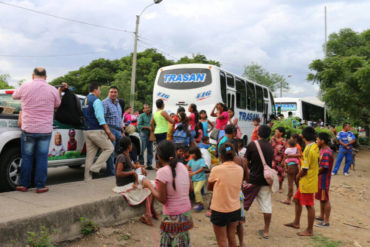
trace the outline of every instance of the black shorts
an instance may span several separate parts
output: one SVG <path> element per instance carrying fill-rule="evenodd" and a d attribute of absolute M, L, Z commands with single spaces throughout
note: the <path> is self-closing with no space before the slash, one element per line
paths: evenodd
<path fill-rule="evenodd" d="M 241 210 L 239 209 L 233 212 L 227 213 L 218 212 L 213 210 L 212 211 L 211 218 L 211 222 L 215 225 L 223 227 L 224 226 L 228 225 L 228 224 L 233 222 L 240 221 L 241 219 Z"/>

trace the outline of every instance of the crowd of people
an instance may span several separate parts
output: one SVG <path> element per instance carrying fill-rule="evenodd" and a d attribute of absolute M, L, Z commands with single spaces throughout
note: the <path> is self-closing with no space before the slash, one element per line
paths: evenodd
<path fill-rule="evenodd" d="M 90 84 L 89 93 L 82 105 L 82 109 L 86 147 L 85 180 L 90 180 L 106 166 L 107 175 L 115 176 L 117 188 L 129 186 L 130 190 L 147 191 L 142 194 L 146 204 L 146 212 L 140 219 L 144 224 L 153 225 L 152 219 L 161 219 L 161 246 L 190 246 L 189 230 L 194 226 L 191 215 L 192 210 L 201 211 L 206 208 L 219 246 L 237 247 L 236 232 L 240 246 L 244 246 L 244 231 L 245 213 L 256 199 L 263 214 L 264 226 L 258 233 L 264 240 L 269 238 L 271 218 L 272 218 L 271 183 L 266 177 L 266 166 L 275 170 L 278 176 L 279 192 L 283 192 L 284 177 L 287 177 L 288 191 L 287 198 L 281 202 L 289 206 L 294 201 L 295 209 L 295 217 L 293 221 L 284 225 L 299 230 L 302 207 L 307 208 L 307 229 L 296 234 L 300 236 L 312 236 L 315 219 L 318 227 L 330 227 L 329 218 L 331 209 L 329 194 L 331 176 L 337 174 L 343 158 L 346 158 L 344 175 L 348 175 L 355 136 L 351 133 L 349 124 L 343 124 L 343 130 L 337 136 L 340 146 L 337 160 L 333 171 L 334 155 L 329 146 L 331 137 L 326 133 L 315 133 L 315 129 L 311 127 L 304 128 L 301 135 L 293 135 L 285 140 L 285 129 L 279 126 L 272 135 L 270 125 L 260 125 L 260 119 L 256 118 L 253 122 L 255 127 L 249 144 L 244 146 L 243 136 L 233 110 L 228 108 L 222 103 L 217 103 L 211 111 L 209 115 L 216 118 L 215 124 L 209 121 L 205 110 L 198 111 L 197 104 L 190 104 L 188 108 L 179 107 L 176 114 L 169 114 L 162 99 L 156 101 L 156 111 L 152 114 L 148 104 L 143 105 L 142 113 L 132 112 L 132 108 L 123 109 L 122 103 L 118 99 L 118 88 L 111 86 L 106 100 L 100 101 L 100 87 L 96 84 Z M 58 90 L 46 83 L 46 71 L 42 68 L 35 68 L 33 75 L 33 82 L 24 84 L 14 92 L 13 99 L 21 99 L 22 109 L 21 125 L 22 131 L 21 144 L 22 152 L 21 181 L 16 190 L 26 192 L 30 186 L 33 162 L 36 161 L 36 192 L 40 193 L 49 191 L 45 185 L 47 174 L 47 158 L 52 129 L 54 109 L 60 105 L 63 89 Z M 138 160 L 133 153 L 133 143 L 125 134 L 129 128 L 139 132 L 142 143 L 142 150 Z M 156 178 L 154 182 L 146 178 L 147 170 L 153 170 L 153 142 L 156 142 Z M 220 160 L 217 164 L 207 164 L 204 156 L 210 152 Z M 162 217 L 158 215 L 153 206 L 154 199 L 163 204 Z M 314 198 L 320 201 L 320 216 L 315 218 Z M 205 204 L 204 195 L 205 187 L 212 193 L 209 205 Z M 211 138 L 217 143 L 213 149 L 210 143 Z M 68 84 L 63 84 L 63 88 L 68 88 Z"/>

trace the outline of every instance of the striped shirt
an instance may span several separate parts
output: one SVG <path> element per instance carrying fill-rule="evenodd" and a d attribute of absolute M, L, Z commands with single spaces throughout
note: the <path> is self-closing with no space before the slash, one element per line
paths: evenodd
<path fill-rule="evenodd" d="M 29 133 L 51 133 L 53 128 L 53 117 L 55 108 L 59 107 L 61 101 L 60 96 L 58 90 L 54 87 L 48 84 L 45 80 L 41 79 L 36 79 L 31 82 L 25 83 L 13 93 L 12 97 L 16 100 L 21 100 L 22 118 L 22 130 Z"/>
<path fill-rule="evenodd" d="M 328 147 L 324 148 L 326 149 L 320 149 L 320 160 L 319 167 L 321 168 L 325 168 L 325 171 L 319 175 L 319 189 L 323 189 L 325 190 L 329 189 L 331 177 L 331 173 L 333 165 L 334 160 L 333 151 Z"/>

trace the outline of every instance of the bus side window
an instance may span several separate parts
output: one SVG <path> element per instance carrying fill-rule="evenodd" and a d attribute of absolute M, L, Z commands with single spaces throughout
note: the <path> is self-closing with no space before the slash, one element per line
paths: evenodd
<path fill-rule="evenodd" d="M 226 102 L 226 79 L 225 74 L 224 72 L 220 72 L 220 83 L 222 100 L 225 104 Z"/>
<path fill-rule="evenodd" d="M 236 78 L 236 106 L 241 109 L 246 109 L 246 89 L 245 82 L 242 80 L 238 78 Z"/>
<path fill-rule="evenodd" d="M 234 88 L 234 77 L 232 75 L 228 74 L 227 75 L 227 85 L 230 87 Z"/>
<path fill-rule="evenodd" d="M 253 83 L 247 82 L 247 106 L 248 110 L 256 111 L 256 100 L 255 85 Z"/>
<path fill-rule="evenodd" d="M 257 111 L 259 112 L 263 112 L 263 106 L 264 102 L 263 97 L 263 91 L 261 87 L 260 86 L 256 86 L 256 90 L 257 102 Z"/>
<path fill-rule="evenodd" d="M 268 98 L 268 92 L 266 88 L 263 88 L 263 94 L 264 98 Z"/>

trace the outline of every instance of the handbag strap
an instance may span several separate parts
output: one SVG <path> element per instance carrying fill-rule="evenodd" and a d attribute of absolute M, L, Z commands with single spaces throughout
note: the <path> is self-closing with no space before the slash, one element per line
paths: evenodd
<path fill-rule="evenodd" d="M 266 163 L 263 153 L 259 144 L 257 140 L 255 141 L 254 142 L 256 146 L 260 157 L 263 165 L 264 167 L 266 164 Z"/>

